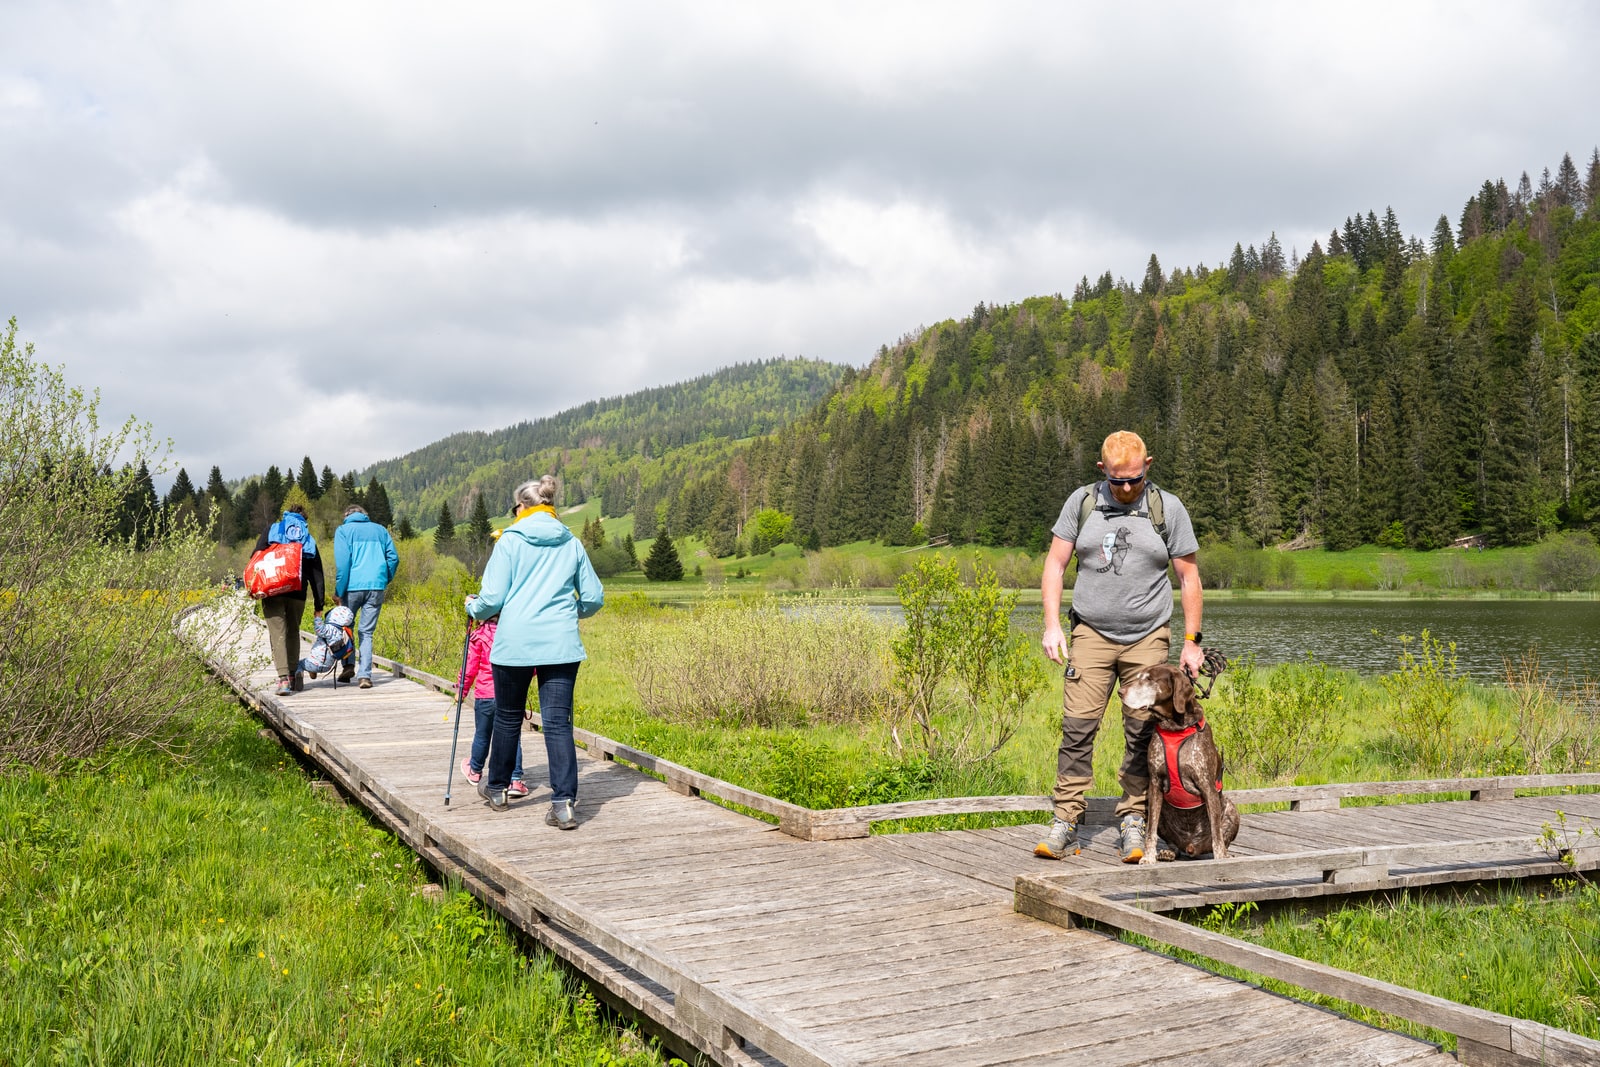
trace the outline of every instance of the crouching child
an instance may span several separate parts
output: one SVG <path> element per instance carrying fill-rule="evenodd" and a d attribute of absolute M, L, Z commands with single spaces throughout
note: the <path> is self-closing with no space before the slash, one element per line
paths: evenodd
<path fill-rule="evenodd" d="M 321 673 L 332 671 L 336 664 L 343 666 L 337 682 L 348 682 L 353 678 L 355 669 L 355 646 L 353 636 L 354 615 L 350 608 L 340 604 L 314 620 L 313 629 L 315 639 L 306 657 L 299 661 L 297 670 L 315 679 Z"/>

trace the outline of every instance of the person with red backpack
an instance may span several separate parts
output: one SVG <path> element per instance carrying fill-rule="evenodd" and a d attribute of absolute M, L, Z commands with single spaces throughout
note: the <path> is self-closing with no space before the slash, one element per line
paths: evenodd
<path fill-rule="evenodd" d="M 284 511 L 282 518 L 268 527 L 258 538 L 254 551 L 261 552 L 271 545 L 295 543 L 301 546 L 300 584 L 296 589 L 260 599 L 262 614 L 266 622 L 274 666 L 277 672 L 276 695 L 284 696 L 303 688 L 303 677 L 299 672 L 301 628 L 306 608 L 307 584 L 314 599 L 315 612 L 320 615 L 324 609 L 325 580 L 323 567 L 315 538 L 311 535 L 303 506 L 295 505 Z"/>

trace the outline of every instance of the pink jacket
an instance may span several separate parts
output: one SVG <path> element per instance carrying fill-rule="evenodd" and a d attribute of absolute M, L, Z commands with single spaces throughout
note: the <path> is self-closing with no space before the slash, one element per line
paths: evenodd
<path fill-rule="evenodd" d="M 495 696 L 490 658 L 490 654 L 497 626 L 495 620 L 479 624 L 473 631 L 468 643 L 468 649 L 465 666 L 460 681 L 466 693 L 478 698 L 491 699 Z"/>

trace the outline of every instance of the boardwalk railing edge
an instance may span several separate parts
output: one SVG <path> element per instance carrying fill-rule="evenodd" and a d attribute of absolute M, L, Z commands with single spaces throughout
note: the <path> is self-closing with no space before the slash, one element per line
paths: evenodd
<path fill-rule="evenodd" d="M 1545 1064 L 1554 1067 L 1578 1067 L 1600 1062 L 1600 1042 L 1551 1026 L 1472 1007 L 1351 972 L 1302 959 L 1148 911 L 1136 903 L 1109 899 L 1101 894 L 1109 888 L 1088 877 L 1073 885 L 1064 882 L 1080 872 L 1067 875 L 1024 875 L 1016 880 L 1015 911 L 1067 928 L 1078 927 L 1085 920 L 1145 936 L 1169 946 L 1311 991 L 1454 1034 L 1458 1039 L 1457 1058 L 1465 1065 Z M 1364 850 L 1343 850 L 1259 858 L 1282 862 L 1283 871 L 1301 871 L 1329 863 L 1332 870 Z M 1436 846 L 1411 846 L 1409 851 L 1427 861 L 1429 850 L 1461 849 L 1462 842 Z M 1254 863 L 1252 858 L 1208 862 L 1207 869 Z M 1590 865 L 1600 865 L 1600 850 L 1587 850 L 1596 854 L 1584 858 Z M 1183 864 L 1190 881 L 1195 879 L 1193 864 Z M 1373 853 L 1401 852 L 1405 849 L 1373 849 Z M 1505 842 L 1471 843 L 1491 848 Z M 1171 868 L 1157 867 L 1135 869 L 1156 872 Z M 1355 856 L 1381 862 L 1382 856 Z"/>
<path fill-rule="evenodd" d="M 715 797 L 779 819 L 781 831 L 805 840 L 822 841 L 868 837 L 875 823 L 934 816 L 1012 812 L 1051 812 L 1051 797 L 1022 795 L 942 798 L 829 809 L 811 809 L 765 795 L 701 773 L 591 731 L 574 728 L 575 739 L 589 751 L 607 759 L 620 759 L 662 777 L 673 789 L 691 795 Z M 1510 799 L 1516 790 L 1600 786 L 1599 772 L 1583 774 L 1528 775 L 1328 784 L 1229 790 L 1227 795 L 1240 805 L 1288 803 L 1293 811 L 1336 809 L 1344 798 L 1434 795 L 1444 793 L 1467 793 L 1474 802 Z M 374 656 L 373 661 L 398 676 L 409 678 L 454 698 L 456 682 L 386 657 Z M 1090 797 L 1083 822 L 1089 825 L 1114 824 L 1116 797 Z"/>
<path fill-rule="evenodd" d="M 458 875 L 466 888 L 539 943 L 566 960 L 654 1024 L 715 1061 L 733 1067 L 757 1067 L 760 1062 L 743 1052 L 747 1041 L 792 1067 L 829 1067 L 836 1061 L 806 1036 L 748 1001 L 695 978 L 691 970 L 666 954 L 639 944 L 625 932 L 588 919 L 571 901 L 532 886 L 492 856 L 470 846 L 360 768 L 336 747 L 325 745 L 319 731 L 297 720 L 285 702 L 252 686 L 248 677 L 214 653 L 212 648 L 184 630 L 183 621 L 209 605 L 197 603 L 176 613 L 173 630 L 194 649 L 204 664 L 274 728 L 409 847 L 442 873 Z M 630 975 L 629 970 L 671 993 L 667 1000 Z M 597 949 L 628 969 L 622 972 L 593 950 Z"/>

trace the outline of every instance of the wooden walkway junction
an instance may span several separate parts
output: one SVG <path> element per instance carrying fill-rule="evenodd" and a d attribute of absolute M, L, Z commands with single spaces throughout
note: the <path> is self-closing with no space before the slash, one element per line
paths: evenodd
<path fill-rule="evenodd" d="M 1084 855 L 1057 864 L 1031 855 L 1038 827 L 869 835 L 871 822 L 942 811 L 1045 810 L 1042 798 L 977 798 L 814 813 L 715 780 L 580 730 L 579 829 L 563 834 L 542 823 L 549 798 L 541 741 L 530 731 L 523 752 L 533 796 L 493 814 L 457 772 L 452 804 L 443 803 L 454 713 L 448 682 L 389 662 L 368 691 L 309 679 L 303 693 L 276 699 L 260 623 L 228 623 L 212 608 L 179 620 L 214 669 L 293 746 L 441 872 L 458 872 L 466 886 L 682 1050 L 721 1065 L 748 1065 L 1265 1064 L 1434 1065 L 1459 1061 L 1433 1045 L 1243 984 L 1117 940 L 1119 928 L 1457 1034 L 1460 1063 L 1600 1064 L 1600 1042 L 1290 958 L 1184 924 L 1159 912 L 1225 900 L 1291 899 L 1431 883 L 1566 872 L 1559 851 L 1580 868 L 1600 867 L 1600 841 L 1591 834 L 1540 845 L 1540 828 L 1558 817 L 1600 824 L 1600 794 L 1515 796 L 1533 784 L 1600 785 L 1600 776 L 1405 784 L 1404 792 L 1471 791 L 1474 800 L 1340 808 L 1340 796 L 1402 790 L 1393 783 L 1231 793 L 1241 803 L 1288 801 L 1297 809 L 1246 814 L 1233 859 L 1129 867 L 1114 861 L 1115 828 L 1090 824 Z M 711 795 L 766 815 L 778 826 L 708 800 Z M 471 709 L 466 709 L 461 752 L 471 738 Z"/>

